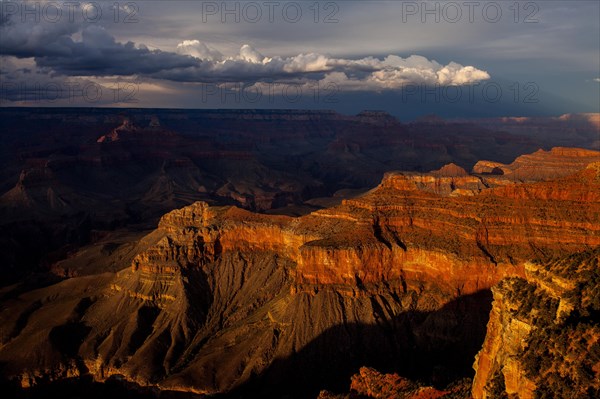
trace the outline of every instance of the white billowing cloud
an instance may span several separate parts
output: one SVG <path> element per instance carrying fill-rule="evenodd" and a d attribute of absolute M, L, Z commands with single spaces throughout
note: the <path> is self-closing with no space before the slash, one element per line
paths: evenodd
<path fill-rule="evenodd" d="M 197 40 L 185 40 L 178 44 L 176 50 L 178 54 L 185 55 L 189 55 L 196 58 L 203 60 L 214 61 L 220 61 L 224 58 L 222 54 L 217 50 L 208 46 L 204 43 Z"/>
<path fill-rule="evenodd" d="M 265 57 L 258 51 L 250 45 L 245 44 L 240 48 L 239 58 L 244 61 L 251 63 L 263 63 Z"/>
<path fill-rule="evenodd" d="M 429 60 L 422 56 L 414 55 L 404 58 L 394 55 L 389 55 L 382 61 L 370 59 L 370 62 L 377 70 L 372 73 L 367 80 L 378 85 L 382 88 L 392 89 L 399 88 L 405 85 L 411 84 L 438 85 L 442 86 L 470 84 L 485 80 L 490 79 L 490 75 L 486 71 L 480 70 L 472 66 L 465 66 L 451 61 L 448 65 L 444 66 L 433 60 Z"/>
<path fill-rule="evenodd" d="M 406 58 L 404 58 L 394 55 L 389 55 L 381 62 L 377 64 L 380 65 L 380 69 L 372 73 L 368 80 L 384 88 L 391 89 L 398 88 L 410 84 L 430 84 L 428 85 L 442 84 L 438 78 L 437 72 L 444 67 L 435 61 L 431 61 L 424 57 L 416 55 L 412 55 Z"/>
<path fill-rule="evenodd" d="M 328 64 L 330 60 L 326 56 L 319 54 L 312 53 L 310 54 L 302 54 L 286 59 L 283 70 L 288 73 L 317 72 L 330 71 L 334 66 Z"/>
<path fill-rule="evenodd" d="M 463 66 L 456 63 L 452 62 L 438 71 L 437 70 L 438 82 L 441 85 L 462 85 L 484 80 L 491 78 L 486 71 L 479 70 L 472 66 Z"/>
<path fill-rule="evenodd" d="M 161 74 L 161 78 L 180 81 L 241 82 L 253 84 L 265 79 L 276 79 L 301 83 L 319 82 L 325 84 L 336 84 L 340 89 L 351 90 L 377 90 L 398 89 L 410 84 L 420 84 L 433 86 L 464 85 L 476 83 L 491 78 L 486 71 L 452 62 L 444 66 L 436 61 L 417 55 L 412 55 L 406 58 L 391 54 L 383 59 L 371 57 L 356 59 L 335 58 L 323 54 L 313 53 L 301 54 L 285 58 L 277 56 L 266 57 L 250 45 L 244 43 L 238 54 L 226 57 L 216 50 L 196 40 L 185 40 L 177 46 L 178 52 L 196 57 L 203 60 L 202 65 L 195 68 L 187 68 L 183 71 L 168 71 Z M 210 55 L 208 51 L 216 52 L 219 56 Z"/>
<path fill-rule="evenodd" d="M 441 68 L 441 65 L 435 61 L 431 61 L 424 57 L 416 55 L 412 55 L 406 58 L 405 59 L 395 55 L 389 55 L 384 59 L 383 63 L 389 66 L 401 68 L 422 69 L 437 69 Z"/>
<path fill-rule="evenodd" d="M 599 78 L 595 78 L 594 80 L 595 82 L 599 82 L 600 84 L 600 76 Z"/>

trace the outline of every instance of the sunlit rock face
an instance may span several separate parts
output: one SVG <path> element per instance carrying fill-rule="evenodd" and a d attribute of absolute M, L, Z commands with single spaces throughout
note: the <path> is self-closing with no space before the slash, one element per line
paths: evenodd
<path fill-rule="evenodd" d="M 491 308 L 490 289 L 506 277 L 530 279 L 535 267 L 528 261 L 589 250 L 600 245 L 600 170 L 597 163 L 584 164 L 572 175 L 546 180 L 537 175 L 520 184 L 502 174 L 468 174 L 453 164 L 431 173 L 389 172 L 378 187 L 360 197 L 343 201 L 341 205 L 298 217 L 257 214 L 231 206 L 215 207 L 201 201 L 163 215 L 157 229 L 136 243 L 136 253 L 121 271 L 71 279 L 22 294 L 5 294 L 2 305 L 12 311 L 0 313 L 3 326 L 0 357 L 4 373 L 25 386 L 86 374 L 100 381 L 115 375 L 138 384 L 199 394 L 213 393 L 316 396 L 320 389 L 347 389 L 349 377 L 366 364 L 441 385 L 469 375 L 474 355 L 481 349 Z M 491 376 L 511 354 L 524 350 L 513 331 L 527 330 L 526 321 L 506 320 L 501 287 L 494 289 L 495 300 L 483 350 L 479 356 L 473 393 L 482 398 Z M 509 364 L 504 375 L 506 392 L 533 392 L 537 383 L 516 379 L 524 366 Z M 560 297 L 561 281 L 551 277 L 546 285 Z M 564 300 L 558 320 L 575 306 Z"/>
<path fill-rule="evenodd" d="M 600 154 L 598 151 L 576 148 L 555 147 L 549 151 L 539 150 L 534 153 L 520 156 L 512 163 L 508 165 L 495 162 L 485 161 L 478 161 L 473 168 L 473 173 L 486 173 L 503 175 L 504 179 L 509 179 L 515 181 L 530 181 L 548 179 L 552 179 L 569 175 L 574 173 L 591 163 L 600 161 Z"/>
<path fill-rule="evenodd" d="M 474 363 L 476 372 L 472 392 L 474 399 L 504 397 L 533 398 L 542 397 L 565 398 L 596 398 L 600 392 L 600 346 L 599 309 L 600 271 L 599 266 L 600 250 L 596 249 L 544 262 L 526 262 L 526 278 L 512 278 L 503 281 L 493 289 L 494 300 L 484 344 Z"/>

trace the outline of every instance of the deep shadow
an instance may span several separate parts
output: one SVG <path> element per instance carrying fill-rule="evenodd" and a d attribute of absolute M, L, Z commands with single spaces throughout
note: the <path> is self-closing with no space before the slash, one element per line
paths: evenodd
<path fill-rule="evenodd" d="M 91 328 L 79 322 L 70 322 L 65 324 L 57 326 L 51 329 L 49 336 L 50 341 L 60 354 L 61 353 L 70 358 L 77 358 L 79 348 L 90 331 Z"/>
<path fill-rule="evenodd" d="M 165 390 L 161 391 L 157 388 L 141 386 L 135 383 L 125 381 L 119 376 L 114 376 L 101 383 L 93 381 L 90 375 L 82 377 L 65 379 L 53 382 L 41 383 L 31 388 L 25 389 L 20 388 L 15 382 L 0 380 L 0 389 L 4 398 L 19 399 L 46 399 L 50 398 L 71 399 L 186 399 L 199 399 L 206 398 L 206 396 L 190 393 Z"/>
<path fill-rule="evenodd" d="M 438 310 L 430 312 L 410 311 L 403 313 L 391 320 L 380 318 L 378 324 L 345 324 L 331 327 L 296 353 L 286 358 L 276 358 L 265 371 L 226 394 L 209 396 L 213 398 L 228 399 L 264 398 L 315 399 L 320 390 L 326 389 L 333 392 L 349 392 L 350 378 L 363 366 L 369 366 L 386 373 L 397 373 L 404 377 L 441 388 L 464 377 L 472 377 L 474 356 L 482 347 L 491 308 L 492 296 L 488 289 L 470 295 L 462 296 L 448 303 Z M 82 369 L 83 377 L 39 384 L 32 389 L 22 389 L 11 382 L 0 381 L 0 389 L 15 398 L 32 399 L 52 397 L 71 398 L 206 398 L 206 396 L 174 391 L 161 391 L 156 388 L 139 386 L 115 376 L 103 383 L 94 382 L 86 370 Z M 88 334 L 80 324 L 72 323 L 60 327 L 62 331 L 55 331 L 61 339 L 54 343 L 64 351 L 74 355 L 82 336 Z"/>
<path fill-rule="evenodd" d="M 153 324 L 159 315 L 161 311 L 158 307 L 150 306 L 142 306 L 138 309 L 135 330 L 131 337 L 129 344 L 129 353 L 132 355 L 142 346 L 144 342 L 153 331 Z"/>
<path fill-rule="evenodd" d="M 474 356 L 482 347 L 491 308 L 492 296 L 488 289 L 474 294 L 460 297 L 447 304 L 437 311 L 429 312 L 410 311 L 402 314 L 392 320 L 383 320 L 376 325 L 356 324 L 337 325 L 329 329 L 292 356 L 275 360 L 265 372 L 233 390 L 225 397 L 229 398 L 316 398 L 320 390 L 325 389 L 334 392 L 348 392 L 351 377 L 362 366 L 369 366 L 383 372 L 394 372 L 414 380 L 440 387 L 464 377 L 472 377 Z"/>

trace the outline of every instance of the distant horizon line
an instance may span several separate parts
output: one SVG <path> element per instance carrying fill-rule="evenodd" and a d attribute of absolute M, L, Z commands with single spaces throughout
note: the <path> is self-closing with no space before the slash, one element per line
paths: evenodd
<path fill-rule="evenodd" d="M 161 107 L 108 107 L 64 106 L 45 106 L 41 107 L 14 105 L 1 105 L 0 112 L 7 110 L 24 110 L 42 112 L 49 110 L 74 110 L 124 111 L 128 110 L 135 111 L 185 111 L 218 112 L 251 113 L 255 112 L 298 113 L 332 114 L 344 116 L 359 116 L 364 113 L 377 113 L 398 119 L 395 115 L 388 111 L 379 109 L 364 109 L 356 113 L 345 113 L 333 109 L 323 108 L 219 108 L 187 108 L 175 107 L 171 108 Z M 559 117 L 570 115 L 600 115 L 600 112 L 568 112 L 560 114 L 534 115 L 533 116 L 519 115 L 485 116 L 460 116 L 448 118 L 431 112 L 420 115 L 409 120 L 416 120 L 429 117 L 435 117 L 444 120 L 487 119 L 514 118 L 525 118 L 534 119 L 538 118 Z"/>

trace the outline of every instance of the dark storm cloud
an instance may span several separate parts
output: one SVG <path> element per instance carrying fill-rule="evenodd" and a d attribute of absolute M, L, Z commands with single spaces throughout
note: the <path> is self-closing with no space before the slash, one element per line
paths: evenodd
<path fill-rule="evenodd" d="M 81 23 L 71 23 L 67 20 L 57 23 L 28 21 L 22 22 L 13 18 L 5 21 L 0 27 L 0 55 L 22 58 L 35 58 L 37 65 L 42 68 L 47 67 L 56 73 L 70 75 L 114 75 L 153 74 L 165 69 L 184 68 L 198 65 L 198 60 L 191 57 L 158 50 L 151 51 L 144 46 L 136 47 L 133 42 L 119 43 L 101 26 L 93 25 L 85 26 Z M 72 35 L 81 31 L 81 41 L 74 41 Z"/>
<path fill-rule="evenodd" d="M 191 57 L 158 50 L 150 50 L 144 46 L 136 47 L 133 42 L 119 43 L 101 27 L 91 26 L 83 29 L 81 42 L 74 42 L 70 37 L 59 37 L 55 43 L 64 51 L 58 54 L 54 52 L 46 53 L 45 50 L 36 49 L 30 56 L 34 56 L 39 67 L 47 67 L 58 73 L 63 73 L 69 75 L 91 75 L 95 76 L 112 75 L 131 75 L 138 74 L 151 75 L 166 70 L 182 68 L 198 67 L 199 61 Z"/>

